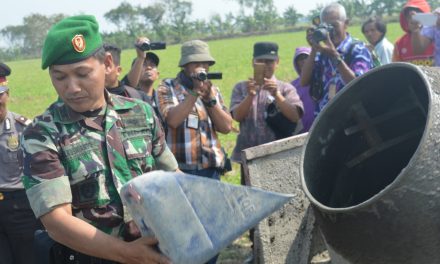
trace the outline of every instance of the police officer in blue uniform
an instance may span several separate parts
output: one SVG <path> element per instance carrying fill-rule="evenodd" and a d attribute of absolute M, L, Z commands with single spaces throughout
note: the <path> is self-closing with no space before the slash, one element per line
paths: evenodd
<path fill-rule="evenodd" d="M 24 117 L 15 113 L 8 111 L 7 106 L 9 94 L 6 77 L 10 75 L 11 71 L 7 65 L 0 63 L 0 264 L 34 264 L 33 244 L 34 232 L 40 225 L 36 219 L 31 209 L 23 186 L 20 178 L 22 169 L 17 158 L 17 153 L 19 149 L 19 141 L 21 134 L 24 129 L 31 121 Z"/>

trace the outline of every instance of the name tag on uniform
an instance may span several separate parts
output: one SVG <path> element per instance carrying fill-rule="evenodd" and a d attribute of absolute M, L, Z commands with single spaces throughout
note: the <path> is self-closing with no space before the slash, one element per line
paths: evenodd
<path fill-rule="evenodd" d="M 188 128 L 197 129 L 199 128 L 199 119 L 198 115 L 197 115 L 190 113 L 187 119 L 187 126 Z"/>

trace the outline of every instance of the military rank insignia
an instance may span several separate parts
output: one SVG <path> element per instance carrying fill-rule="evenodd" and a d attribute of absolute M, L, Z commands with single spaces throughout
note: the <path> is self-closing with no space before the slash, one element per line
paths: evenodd
<path fill-rule="evenodd" d="M 7 140 L 7 145 L 11 150 L 15 150 L 18 149 L 19 145 L 18 137 L 15 135 L 11 135 Z"/>
<path fill-rule="evenodd" d="M 83 35 L 79 34 L 73 37 L 72 42 L 73 47 L 75 50 L 76 51 L 80 53 L 84 52 L 84 51 L 86 47 L 86 43 Z"/>

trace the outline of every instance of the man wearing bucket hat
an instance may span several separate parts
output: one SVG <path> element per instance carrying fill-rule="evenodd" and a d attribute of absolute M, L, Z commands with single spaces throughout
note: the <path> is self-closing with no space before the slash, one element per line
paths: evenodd
<path fill-rule="evenodd" d="M 22 177 L 33 211 L 41 220 L 51 237 L 59 243 L 52 250 L 61 263 L 169 263 L 168 259 L 155 250 L 156 239 L 145 237 L 139 238 L 139 231 L 122 203 L 119 193 L 123 184 L 132 178 L 154 169 L 173 171 L 177 170 L 177 163 L 165 143 L 163 132 L 149 105 L 141 101 L 110 94 L 105 89 L 105 75 L 108 70 L 107 64 L 111 57 L 103 48 L 98 24 L 93 16 L 82 15 L 65 18 L 50 29 L 43 45 L 42 60 L 42 69 L 49 68 L 49 74 L 53 85 L 60 99 L 53 104 L 24 131 L 22 148 L 24 172 Z"/>
<path fill-rule="evenodd" d="M 215 64 L 215 60 L 211 55 L 207 43 L 199 40 L 193 40 L 182 43 L 181 56 L 178 66 L 182 68 L 175 79 L 165 79 L 159 86 L 157 90 L 160 111 L 168 127 L 167 142 L 178 162 L 180 170 L 187 173 L 204 177 L 220 180 L 220 173 L 223 169 L 225 161 L 225 155 L 221 147 L 217 133 L 230 133 L 232 126 L 232 119 L 225 105 L 219 89 L 208 80 L 202 81 L 195 77 L 202 72 L 207 73 L 210 67 Z M 215 263 L 215 258 L 208 263 Z"/>
<path fill-rule="evenodd" d="M 17 153 L 18 153 L 20 142 L 19 138 L 25 127 L 32 122 L 26 118 L 7 109 L 7 105 L 9 98 L 9 91 L 6 78 L 12 72 L 6 64 L 0 63 L 0 169 L 0 259 L 0 263 L 5 264 L 30 264 L 34 263 L 33 255 L 28 253 L 33 247 L 34 232 L 41 226 L 33 214 L 22 183 L 20 177 L 22 172 L 22 168 L 19 164 Z"/>

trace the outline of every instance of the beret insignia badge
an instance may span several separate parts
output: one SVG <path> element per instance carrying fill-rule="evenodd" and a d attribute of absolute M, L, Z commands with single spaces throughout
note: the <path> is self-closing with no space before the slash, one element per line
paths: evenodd
<path fill-rule="evenodd" d="M 79 34 L 80 35 L 75 35 L 72 40 L 72 43 L 74 50 L 80 53 L 84 52 L 84 51 L 86 47 L 86 43 L 83 35 Z"/>

